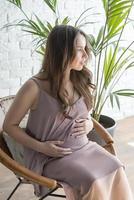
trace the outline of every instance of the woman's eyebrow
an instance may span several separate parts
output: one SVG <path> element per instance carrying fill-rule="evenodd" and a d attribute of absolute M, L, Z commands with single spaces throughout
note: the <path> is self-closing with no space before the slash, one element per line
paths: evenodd
<path fill-rule="evenodd" d="M 85 47 L 85 46 L 80 45 L 76 45 L 76 47 L 86 48 Z"/>

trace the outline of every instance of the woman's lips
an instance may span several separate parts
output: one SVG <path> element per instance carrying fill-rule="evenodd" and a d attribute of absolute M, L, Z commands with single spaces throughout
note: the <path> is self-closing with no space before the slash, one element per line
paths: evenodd
<path fill-rule="evenodd" d="M 87 62 L 83 61 L 82 60 L 81 65 L 85 65 L 85 63 Z"/>

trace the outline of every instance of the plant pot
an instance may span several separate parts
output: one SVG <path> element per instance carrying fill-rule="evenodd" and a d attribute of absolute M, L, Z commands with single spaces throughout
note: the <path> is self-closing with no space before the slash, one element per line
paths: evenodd
<path fill-rule="evenodd" d="M 115 127 L 116 127 L 116 123 L 115 120 L 107 116 L 103 115 L 101 115 L 100 118 L 99 122 L 103 127 L 107 129 L 107 130 L 110 134 L 113 138 Z M 88 136 L 89 140 L 97 142 L 98 144 L 102 146 L 106 144 L 105 143 L 101 138 L 99 135 L 99 134 L 96 133 L 95 129 L 93 129 L 93 130 L 89 132 Z"/>

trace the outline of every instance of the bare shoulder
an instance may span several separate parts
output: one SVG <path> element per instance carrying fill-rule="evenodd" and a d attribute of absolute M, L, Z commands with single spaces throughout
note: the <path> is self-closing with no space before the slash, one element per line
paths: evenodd
<path fill-rule="evenodd" d="M 17 94 L 18 95 L 25 95 L 23 96 L 28 95 L 27 98 L 29 96 L 30 98 L 30 96 L 34 97 L 35 95 L 35 98 L 37 94 L 38 96 L 39 90 L 39 89 L 36 83 L 31 79 L 30 79 L 26 81 L 22 86 Z"/>
<path fill-rule="evenodd" d="M 36 98 L 37 98 L 39 93 L 39 89 L 35 82 L 30 79 L 24 83 L 17 93 L 14 100 L 7 113 L 5 119 L 3 127 L 5 128 L 10 124 L 19 124 L 20 122 L 28 111 L 29 110 L 33 109 L 34 104 L 35 106 Z"/>
<path fill-rule="evenodd" d="M 31 79 L 30 79 L 26 81 L 19 90 L 17 94 L 16 95 L 14 103 L 26 105 L 30 108 L 28 109 L 33 109 L 34 106 L 38 98 L 39 94 L 39 89 L 36 83 Z"/>

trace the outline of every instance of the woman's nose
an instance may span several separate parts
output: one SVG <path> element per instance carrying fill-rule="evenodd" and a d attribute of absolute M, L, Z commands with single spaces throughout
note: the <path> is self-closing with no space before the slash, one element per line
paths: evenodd
<path fill-rule="evenodd" d="M 86 54 L 86 50 L 83 54 L 83 58 L 84 56 L 87 60 L 88 57 L 87 52 Z"/>

